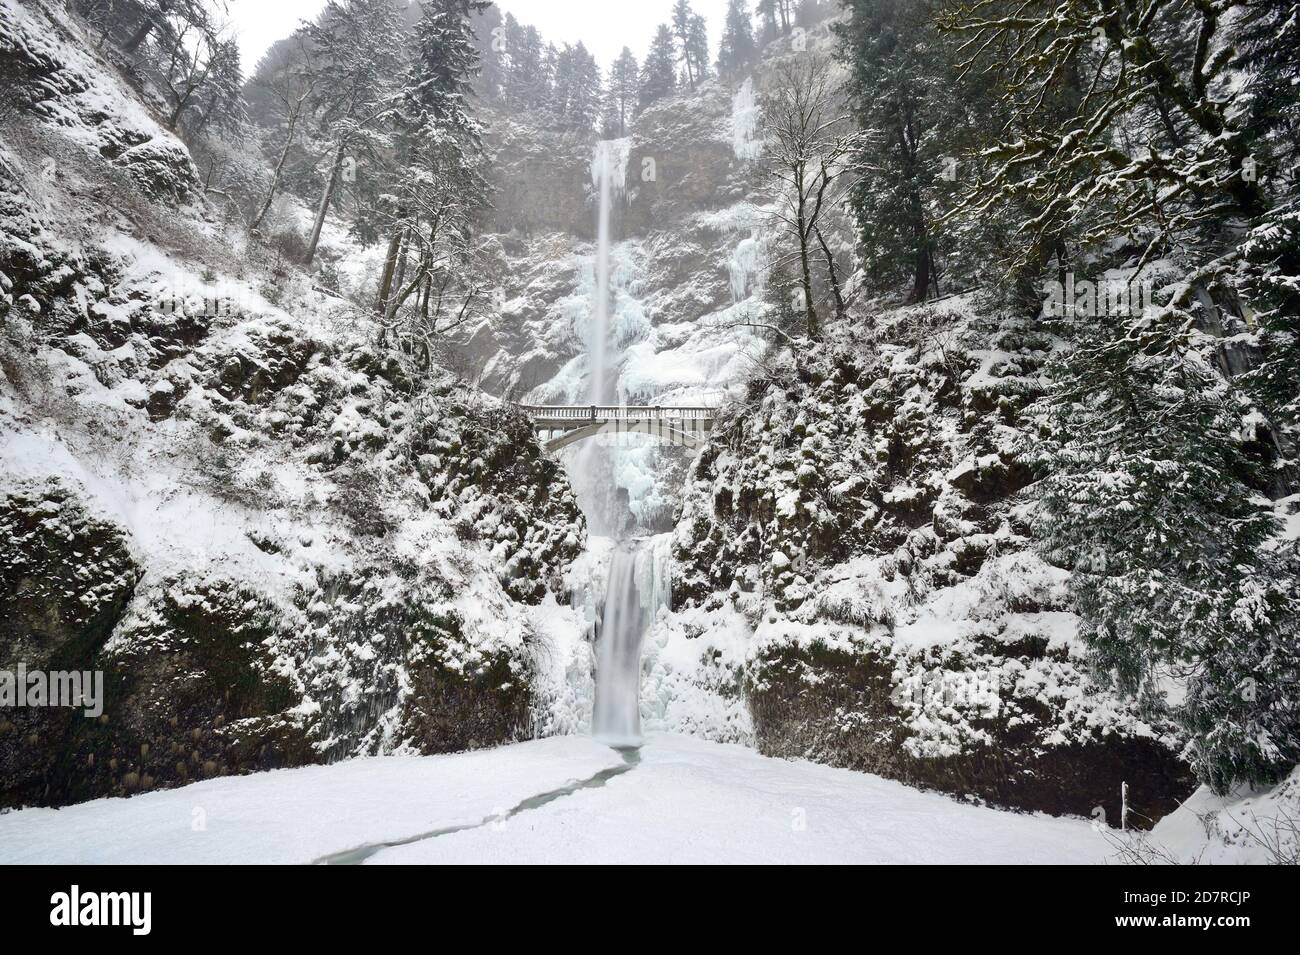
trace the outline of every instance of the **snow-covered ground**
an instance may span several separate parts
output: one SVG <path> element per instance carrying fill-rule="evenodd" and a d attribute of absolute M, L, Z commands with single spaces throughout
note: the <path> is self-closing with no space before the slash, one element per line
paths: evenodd
<path fill-rule="evenodd" d="M 306 863 L 328 859 L 382 863 L 484 862 L 737 863 L 1099 863 L 1113 852 L 1113 843 L 1084 820 L 1011 813 L 970 805 L 869 775 L 807 763 L 765 758 L 744 747 L 673 735 L 651 735 L 636 755 L 625 755 L 583 736 L 559 737 L 461 755 L 412 758 L 385 757 L 208 781 L 128 799 L 104 799 L 59 810 L 31 809 L 0 815 L 0 863 Z"/>

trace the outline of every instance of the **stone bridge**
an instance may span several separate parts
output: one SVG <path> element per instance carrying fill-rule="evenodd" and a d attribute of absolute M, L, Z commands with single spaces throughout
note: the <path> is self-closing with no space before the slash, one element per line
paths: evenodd
<path fill-rule="evenodd" d="M 604 434 L 648 434 L 668 443 L 693 448 L 702 446 L 713 426 L 715 409 L 700 407 L 568 405 L 558 406 L 518 405 L 519 409 L 529 416 L 537 433 L 547 438 L 546 450 L 553 452 L 582 440 Z"/>

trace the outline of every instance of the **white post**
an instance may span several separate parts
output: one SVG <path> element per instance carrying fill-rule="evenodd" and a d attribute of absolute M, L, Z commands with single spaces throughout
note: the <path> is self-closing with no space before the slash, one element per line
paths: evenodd
<path fill-rule="evenodd" d="M 1122 782 L 1121 787 L 1121 830 L 1127 830 L 1128 803 L 1128 789 L 1127 782 Z"/>

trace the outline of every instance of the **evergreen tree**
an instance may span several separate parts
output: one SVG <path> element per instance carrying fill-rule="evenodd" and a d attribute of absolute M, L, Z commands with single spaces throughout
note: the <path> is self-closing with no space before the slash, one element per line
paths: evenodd
<path fill-rule="evenodd" d="M 584 130 L 593 128 L 600 112 L 601 98 L 600 72 L 595 60 L 580 41 L 574 46 L 567 45 L 556 54 L 552 89 L 551 112 L 556 122 L 564 127 Z"/>
<path fill-rule="evenodd" d="M 734 80 L 747 72 L 757 59 L 757 52 L 747 0 L 729 0 L 716 64 L 719 76 L 725 80 Z"/>
<path fill-rule="evenodd" d="M 480 68 L 473 81 L 474 93 L 480 100 L 497 101 L 504 96 L 506 61 L 505 52 L 495 40 L 504 34 L 504 21 L 498 6 L 490 4 L 480 12 L 473 15 L 471 21 L 475 39 L 475 46 L 480 58 Z"/>
<path fill-rule="evenodd" d="M 806 29 L 810 29 L 835 12 L 835 0 L 799 0 L 795 9 L 793 18 L 795 25 Z"/>
<path fill-rule="evenodd" d="M 675 66 L 676 57 L 672 33 L 667 25 L 659 25 L 642 67 L 638 98 L 638 109 L 643 110 L 657 100 L 673 93 L 678 85 Z"/>
<path fill-rule="evenodd" d="M 963 154 L 963 132 L 988 127 L 985 99 L 970 80 L 960 77 L 954 45 L 934 23 L 935 0 L 844 0 L 849 17 L 833 28 L 841 43 L 841 55 L 850 69 L 848 84 L 855 119 L 865 134 L 853 162 L 858 176 L 849 197 L 858 228 L 859 249 L 867 284 L 880 294 L 892 294 L 905 287 L 908 301 L 921 301 L 940 292 L 941 249 L 939 221 L 954 193 L 959 175 L 973 176 L 974 159 Z M 974 251 L 968 247 L 956 259 L 975 272 Z"/>
<path fill-rule="evenodd" d="M 505 100 L 513 107 L 520 109 L 537 109 L 550 100 L 551 80 L 546 65 L 545 48 L 539 33 L 534 26 L 522 27 L 511 14 L 507 14 L 504 23 L 506 46 L 506 57 L 504 87 Z"/>
<path fill-rule="evenodd" d="M 312 49 L 312 105 L 326 157 L 316 214 L 305 257 L 305 265 L 313 262 L 326 217 L 338 195 L 345 162 L 356 163 L 358 153 L 372 158 L 386 145 L 384 123 L 392 108 L 402 73 L 402 15 L 394 0 L 330 0 L 316 22 L 303 28 L 304 39 Z"/>
<path fill-rule="evenodd" d="M 701 15 L 696 14 L 691 17 L 686 46 L 689 53 L 689 58 L 695 63 L 695 80 L 699 82 L 709 78 L 710 72 L 710 60 L 706 21 Z"/>
<path fill-rule="evenodd" d="M 425 0 L 413 34 L 411 59 L 395 117 L 398 159 L 387 197 L 389 247 L 379 285 L 378 309 L 385 335 L 392 333 L 422 369 L 433 362 L 431 342 L 454 325 L 469 319 L 486 307 L 487 291 L 475 278 L 473 229 L 477 216 L 489 203 L 481 128 L 467 101 L 480 62 L 471 19 L 487 5 L 487 0 Z"/>
<path fill-rule="evenodd" d="M 111 37 L 126 53 L 135 54 L 143 49 L 147 41 L 162 37 L 164 46 L 179 33 L 190 29 L 214 39 L 219 32 L 219 20 L 226 10 L 226 0 L 76 0 L 71 5 L 105 38 Z"/>
<path fill-rule="evenodd" d="M 210 84 L 201 92 L 197 108 L 195 131 L 200 134 L 208 132 L 234 133 L 244 128 L 247 120 L 243 99 L 244 78 L 241 54 L 237 40 L 232 37 L 219 42 L 214 57 L 214 67 Z"/>
<path fill-rule="evenodd" d="M 606 122 L 605 129 L 607 138 L 618 138 L 626 135 L 627 128 L 634 116 L 637 108 L 639 76 L 637 60 L 628 47 L 624 47 L 619 56 L 612 65 L 608 77 Z"/>
<path fill-rule="evenodd" d="M 1300 673 L 1300 631 L 1297 627 L 1296 554 L 1272 546 L 1278 528 L 1271 504 L 1258 490 L 1267 480 L 1243 448 L 1242 421 L 1250 408 L 1191 341 L 1172 334 L 1158 351 L 1131 333 L 1143 319 L 1126 322 L 1081 320 L 1063 331 L 1078 344 L 1050 370 L 1055 384 L 1043 405 L 1049 430 L 1038 451 L 1050 475 L 1041 489 L 1038 531 L 1050 559 L 1071 570 L 1076 604 L 1096 671 L 1120 690 L 1160 707 L 1161 683 L 1171 676 L 1186 686 L 1186 699 L 1173 708 L 1191 735 L 1189 754 L 1201 778 L 1222 793 L 1236 781 L 1269 782 L 1300 759 L 1300 704 L 1292 690 Z"/>
<path fill-rule="evenodd" d="M 760 46 L 764 46 L 780 36 L 789 35 L 793 27 L 793 0 L 758 0 L 757 11 L 762 21 L 760 37 Z"/>
<path fill-rule="evenodd" d="M 687 83 L 693 91 L 701 75 L 702 63 L 699 58 L 699 45 L 695 23 L 696 17 L 691 8 L 689 0 L 675 0 L 672 15 L 672 27 L 679 51 L 678 56 L 683 66 Z M 707 62 L 707 41 L 705 45 L 703 62 Z"/>

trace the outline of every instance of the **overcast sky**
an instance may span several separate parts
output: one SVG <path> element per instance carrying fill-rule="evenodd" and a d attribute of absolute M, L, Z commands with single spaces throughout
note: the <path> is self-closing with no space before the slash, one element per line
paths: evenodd
<path fill-rule="evenodd" d="M 557 44 L 583 42 L 605 70 L 626 44 L 641 60 L 658 24 L 669 22 L 673 0 L 498 0 L 497 5 L 505 12 L 511 13 L 522 23 L 536 25 L 546 41 Z M 229 0 L 229 17 L 239 36 L 245 70 L 249 72 L 271 44 L 291 33 L 301 20 L 314 17 L 325 6 L 325 0 Z M 692 0 L 692 9 L 706 17 L 711 46 L 715 54 L 725 14 L 726 0 Z"/>

